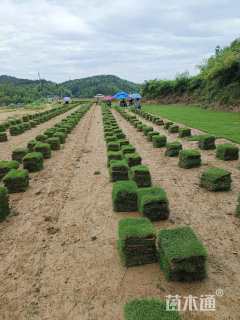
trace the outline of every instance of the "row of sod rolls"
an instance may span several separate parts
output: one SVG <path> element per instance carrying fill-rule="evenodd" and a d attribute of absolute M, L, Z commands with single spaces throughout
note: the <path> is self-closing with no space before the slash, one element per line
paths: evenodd
<path fill-rule="evenodd" d="M 171 157 L 179 157 L 178 165 L 182 168 L 187 169 L 198 167 L 201 165 L 201 153 L 196 149 L 183 149 L 182 145 L 178 140 L 167 144 L 167 137 L 164 135 L 162 135 L 158 132 L 153 130 L 153 128 L 144 124 L 140 121 L 134 116 L 121 110 L 120 109 L 121 114 L 128 120 L 136 127 L 138 131 L 142 131 L 146 137 L 148 141 L 152 141 L 153 147 L 160 148 L 166 147 L 165 155 Z M 231 188 L 231 174 L 229 171 L 219 168 L 208 168 L 201 174 L 200 179 L 200 186 L 210 191 L 229 191 Z M 238 147 L 231 145 L 227 144 L 217 145 L 217 157 L 221 159 L 232 159 L 238 157 Z M 203 143 L 204 145 L 208 145 L 208 148 L 204 147 L 203 149 L 211 149 L 213 145 L 213 142 L 215 147 L 215 137 L 213 141 L 211 136 L 202 135 L 199 139 L 199 143 Z M 135 112 L 140 113 L 145 118 L 154 122 L 155 117 L 143 111 L 136 110 Z M 168 126 L 169 122 L 166 122 L 165 125 Z M 160 119 L 157 117 L 158 123 Z M 162 121 L 161 124 L 165 122 Z"/>
<path fill-rule="evenodd" d="M 209 150 L 216 149 L 216 158 L 226 161 L 237 160 L 239 159 L 239 149 L 236 145 L 229 143 L 220 144 L 216 146 L 215 142 L 216 138 L 215 136 L 207 134 L 203 134 L 195 137 L 193 135 L 192 139 L 198 141 L 198 147 L 203 150 Z M 133 110 L 131 111 L 146 119 L 158 125 L 162 125 L 164 129 L 167 129 L 169 133 L 178 133 L 179 138 L 187 137 L 191 137 L 191 128 L 181 127 L 170 121 L 164 121 L 157 116 L 151 114 L 142 110 L 131 109 Z M 148 127 L 143 124 L 143 128 Z M 152 130 L 153 132 L 153 127 Z"/>
<path fill-rule="evenodd" d="M 78 106 L 78 102 L 77 104 L 76 102 L 71 104 L 55 107 L 51 109 L 33 114 L 25 115 L 21 118 L 12 118 L 0 124 L 0 142 L 4 142 L 8 140 L 7 129 L 9 129 L 9 131 L 10 135 L 14 136 L 19 135 L 30 129 L 35 127 L 42 123 L 46 122 L 51 119 L 61 114 L 65 113 Z"/>
<path fill-rule="evenodd" d="M 1 201 L 0 206 L 0 219 L 4 219 L 10 211 L 9 206 L 9 193 L 17 193 L 26 191 L 29 185 L 29 173 L 42 170 L 44 166 L 44 160 L 50 158 L 53 150 L 61 150 L 61 145 L 65 143 L 67 136 L 75 127 L 84 115 L 89 110 L 89 106 L 84 106 L 77 110 L 50 129 L 47 129 L 43 134 L 36 137 L 36 139 L 29 141 L 26 147 L 13 150 L 12 155 L 12 160 L 6 161 L 7 160 L 0 161 L 0 181 L 4 184 L 0 186 L 0 197 Z"/>

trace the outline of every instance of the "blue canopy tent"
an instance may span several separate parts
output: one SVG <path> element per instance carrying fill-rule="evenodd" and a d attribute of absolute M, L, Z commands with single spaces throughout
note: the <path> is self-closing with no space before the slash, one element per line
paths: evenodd
<path fill-rule="evenodd" d="M 132 93 L 134 94 L 130 94 L 130 98 L 135 99 L 133 100 L 137 99 L 141 99 L 143 97 L 138 93 Z"/>
<path fill-rule="evenodd" d="M 127 99 L 129 96 L 129 94 L 125 92 L 122 91 L 117 93 L 112 97 L 115 99 L 120 100 Z"/>

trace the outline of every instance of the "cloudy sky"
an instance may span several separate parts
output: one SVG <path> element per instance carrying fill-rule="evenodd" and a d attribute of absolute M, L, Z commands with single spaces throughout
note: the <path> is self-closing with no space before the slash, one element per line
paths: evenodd
<path fill-rule="evenodd" d="M 197 72 L 196 66 L 212 54 L 216 45 L 225 46 L 239 36 L 240 24 L 240 0 L 169 0 L 165 1 L 157 0 L 12 0 L 1 0 L 0 13 L 0 74 L 7 74 L 25 78 L 36 78 L 38 70 L 44 78 L 60 82 L 66 80 L 98 74 L 114 74 L 127 79 L 138 82 L 155 78 L 173 78 L 176 74 L 187 70 L 192 74 Z"/>

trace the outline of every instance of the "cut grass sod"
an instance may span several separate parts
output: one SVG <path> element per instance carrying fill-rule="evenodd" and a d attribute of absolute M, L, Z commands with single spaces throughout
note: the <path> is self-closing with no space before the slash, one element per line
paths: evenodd
<path fill-rule="evenodd" d="M 156 187 L 152 187 L 148 188 L 143 188 L 138 190 L 138 209 L 141 213 L 152 221 L 156 221 L 168 219 L 169 215 L 169 204 L 166 193 L 165 192 L 162 188 Z"/>
<path fill-rule="evenodd" d="M 157 148 L 161 148 L 166 146 L 167 140 L 167 139 L 165 135 L 155 135 L 152 137 L 153 147 Z"/>
<path fill-rule="evenodd" d="M 231 173 L 223 169 L 219 168 L 210 168 L 208 169 L 202 173 L 200 180 L 200 186 L 210 191 L 229 191 L 231 188 Z"/>
<path fill-rule="evenodd" d="M 128 267 L 154 263 L 157 261 L 156 238 L 156 233 L 153 224 L 146 218 L 126 218 L 120 220 L 118 226 L 118 248 L 121 260 L 126 267 Z"/>
<path fill-rule="evenodd" d="M 127 212 L 136 211 L 137 209 L 137 186 L 135 182 L 133 181 L 118 181 L 113 184 L 112 194 L 113 210 L 117 212 Z"/>
<path fill-rule="evenodd" d="M 239 219 L 240 217 L 240 192 L 238 195 L 237 202 L 236 211 L 236 215 Z"/>
<path fill-rule="evenodd" d="M 12 169 L 12 170 L 8 172 L 8 174 L 4 176 L 3 181 L 3 182 L 9 193 L 12 193 L 25 192 L 29 185 L 29 174 L 27 170 L 17 169 Z"/>
<path fill-rule="evenodd" d="M 118 142 L 109 142 L 107 145 L 107 151 L 120 151 L 120 143 Z"/>
<path fill-rule="evenodd" d="M 115 182 L 115 181 L 124 180 L 128 180 L 128 171 L 129 169 L 128 164 L 126 160 L 111 160 L 110 163 L 109 174 L 110 172 L 110 181 Z"/>
<path fill-rule="evenodd" d="M 46 143 L 47 143 L 51 146 L 51 150 L 58 151 L 56 150 L 60 150 L 61 146 L 60 138 L 56 137 L 50 137 L 52 138 L 48 138 L 46 141 Z"/>
<path fill-rule="evenodd" d="M 5 160 L 1 160 L 3 161 L 0 161 L 0 181 L 10 170 L 14 169 L 18 169 L 19 167 L 19 162 L 14 160 L 9 161 Z"/>
<path fill-rule="evenodd" d="M 108 164 L 108 168 L 110 165 L 110 161 L 113 160 L 121 160 L 123 159 L 123 155 L 122 155 L 121 151 L 109 151 L 108 153 L 107 151 Z"/>
<path fill-rule="evenodd" d="M 122 146 L 121 150 L 124 157 L 125 154 L 134 153 L 135 153 L 136 150 L 135 147 L 129 144 L 130 145 L 126 145 Z"/>
<path fill-rule="evenodd" d="M 181 150 L 179 154 L 179 161 L 178 163 L 179 167 L 187 169 L 193 168 L 201 166 L 201 154 L 198 150 L 192 149 L 184 149 L 186 150 Z"/>
<path fill-rule="evenodd" d="M 187 137 L 191 136 L 191 129 L 189 128 L 179 128 L 179 135 L 177 135 L 181 138 Z"/>
<path fill-rule="evenodd" d="M 225 143 L 227 144 L 222 144 L 217 146 L 216 152 L 216 156 L 217 158 L 225 161 L 238 160 L 239 156 L 239 148 L 236 146 L 232 144 L 229 144 Z"/>
<path fill-rule="evenodd" d="M 200 135 L 198 139 L 198 145 L 200 149 L 205 150 L 212 150 L 216 148 L 215 141 L 216 140 L 215 136 L 211 135 Z"/>
<path fill-rule="evenodd" d="M 136 165 L 140 165 L 142 160 L 140 155 L 137 153 L 127 153 L 129 154 L 125 154 L 124 158 L 125 158 L 127 162 L 129 167 L 136 166 Z"/>
<path fill-rule="evenodd" d="M 166 146 L 165 156 L 172 157 L 178 157 L 179 153 L 182 149 L 182 144 L 180 142 L 176 141 L 175 142 L 167 143 Z"/>
<path fill-rule="evenodd" d="M 0 142 L 4 142 L 8 141 L 8 137 L 6 132 L 0 132 Z"/>
<path fill-rule="evenodd" d="M 159 132 L 153 131 L 152 131 L 148 133 L 147 138 L 148 141 L 152 141 L 153 137 L 155 136 L 159 136 Z"/>
<path fill-rule="evenodd" d="M 32 153 L 28 153 L 23 159 L 23 165 L 24 169 L 26 169 L 30 172 L 35 172 L 39 171 L 43 169 L 43 159 L 44 161 L 43 154 L 40 152 L 30 152 Z"/>
<path fill-rule="evenodd" d="M 164 273 L 167 279 L 173 281 L 189 281 L 187 282 L 202 280 L 206 278 L 207 274 L 206 266 L 207 256 L 207 252 L 201 241 L 197 237 L 193 231 L 190 227 L 181 227 L 174 229 L 170 229 L 160 230 L 158 237 L 159 258 L 160 262 L 160 266 Z"/>
<path fill-rule="evenodd" d="M 151 175 L 149 169 L 146 165 L 138 165 L 130 168 L 129 173 L 129 178 L 134 181 L 135 181 L 137 185 L 139 188 L 144 187 L 150 187 L 151 185 Z"/>
<path fill-rule="evenodd" d="M 167 308 L 166 301 L 162 301 L 157 299 L 134 299 L 136 300 L 132 300 L 125 304 L 124 309 L 124 320 L 180 320 L 182 319 L 178 311 L 168 311 Z"/>
<path fill-rule="evenodd" d="M 147 105 L 143 106 L 143 110 L 159 116 L 166 119 L 180 123 L 193 128 L 196 128 L 214 136 L 221 137 L 228 139 L 234 142 L 240 143 L 240 134 L 239 127 L 240 117 L 240 113 L 234 112 L 226 112 L 204 109 L 200 107 L 187 105 Z"/>
<path fill-rule="evenodd" d="M 171 124 L 168 128 L 168 132 L 171 133 L 178 133 L 179 131 L 179 126 L 174 124 L 172 126 Z"/>
<path fill-rule="evenodd" d="M 38 142 L 34 147 L 34 151 L 37 152 L 43 153 L 42 154 L 45 160 L 46 159 L 52 158 L 51 157 L 51 147 L 50 145 L 46 143 Z"/>
<path fill-rule="evenodd" d="M 17 162 L 22 163 L 22 160 L 27 153 L 29 153 L 29 150 L 26 148 L 18 148 L 14 150 L 13 149 L 12 156 L 12 160 L 19 161 Z"/>
<path fill-rule="evenodd" d="M 7 188 L 3 187 L 5 186 L 0 186 L 0 222 L 4 220 L 8 215 L 10 213 L 9 200 L 9 196 Z"/>

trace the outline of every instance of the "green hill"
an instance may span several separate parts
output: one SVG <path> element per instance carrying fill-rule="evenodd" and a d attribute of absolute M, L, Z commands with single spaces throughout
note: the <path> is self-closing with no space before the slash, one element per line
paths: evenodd
<path fill-rule="evenodd" d="M 55 95 L 60 96 L 68 95 L 74 97 L 88 98 L 92 97 L 98 93 L 101 93 L 105 95 L 111 95 L 119 91 L 136 92 L 140 91 L 140 85 L 120 78 L 113 75 L 101 75 L 68 81 L 58 84 L 50 81 L 42 80 L 35 80 L 21 79 L 5 75 L 1 75 L 0 78 L 0 105 L 7 105 L 11 103 L 28 103 Z"/>

